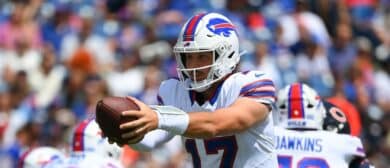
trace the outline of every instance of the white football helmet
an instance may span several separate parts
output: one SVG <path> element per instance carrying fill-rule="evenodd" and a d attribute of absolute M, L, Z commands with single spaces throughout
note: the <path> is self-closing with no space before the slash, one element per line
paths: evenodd
<path fill-rule="evenodd" d="M 100 155 L 104 157 L 108 157 L 119 160 L 122 153 L 122 149 L 115 144 L 109 144 L 107 138 L 103 138 L 101 130 L 95 120 L 84 120 L 76 126 L 73 134 L 71 147 L 71 153 L 72 157 L 79 155 L 83 155 L 91 153 Z"/>
<path fill-rule="evenodd" d="M 178 66 L 177 68 L 179 79 L 185 84 L 186 88 L 190 90 L 203 91 L 210 87 L 212 83 L 216 82 L 232 72 L 236 67 L 240 59 L 238 34 L 237 33 L 236 28 L 229 19 L 222 15 L 217 13 L 202 13 L 192 17 L 186 22 L 181 31 L 176 44 L 174 47 L 174 52 Z M 213 60 L 212 64 L 206 66 L 194 68 L 186 68 L 184 62 L 186 53 L 193 53 L 195 52 L 212 52 Z M 201 81 L 196 80 L 196 70 L 211 68 L 210 69 L 207 78 Z M 193 74 L 194 79 L 189 78 L 190 74 Z"/>
<path fill-rule="evenodd" d="M 22 168 L 41 168 L 53 162 L 61 161 L 65 159 L 65 155 L 62 152 L 55 148 L 51 147 L 39 147 L 28 151 L 21 155 L 19 162 L 19 167 Z"/>
<path fill-rule="evenodd" d="M 312 129 L 321 130 L 326 113 L 325 109 L 321 100 L 317 92 L 305 84 L 295 83 L 282 88 L 278 94 L 277 107 L 279 111 L 279 118 L 278 122 L 280 126 L 289 129 Z"/>

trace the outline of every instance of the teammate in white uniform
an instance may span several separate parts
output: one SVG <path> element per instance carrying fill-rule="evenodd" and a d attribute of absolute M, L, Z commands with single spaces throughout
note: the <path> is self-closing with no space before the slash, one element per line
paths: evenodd
<path fill-rule="evenodd" d="M 286 87 L 279 91 L 277 104 L 279 111 L 279 127 L 275 127 L 276 142 L 276 146 L 278 157 L 279 168 L 305 168 L 309 167 L 328 168 L 338 168 L 359 167 L 357 168 L 370 167 L 366 159 L 361 140 L 359 138 L 345 134 L 338 134 L 332 131 L 326 131 L 322 130 L 326 112 L 322 102 L 316 91 L 304 84 L 295 83 Z"/>
<path fill-rule="evenodd" d="M 120 162 L 120 158 L 122 153 L 122 149 L 114 144 L 109 144 L 106 137 L 105 139 L 102 135 L 102 132 L 95 120 L 91 119 L 87 119 L 79 123 L 74 129 L 71 145 L 71 149 L 70 156 L 65 160 L 61 162 L 56 162 L 48 165 L 44 168 L 90 168 L 94 167 L 99 168 L 109 168 L 122 167 Z"/>
<path fill-rule="evenodd" d="M 121 168 L 124 166 L 118 160 L 108 157 L 104 157 L 100 155 L 96 154 L 89 154 L 87 155 L 75 157 L 70 157 L 60 162 L 54 162 L 45 166 L 40 168 Z"/>
<path fill-rule="evenodd" d="M 122 149 L 115 144 L 109 144 L 106 137 L 105 139 L 102 135 L 102 132 L 98 125 L 94 119 L 86 119 L 78 124 L 75 128 L 73 133 L 71 147 L 71 152 L 70 157 L 78 157 L 81 155 L 95 154 L 99 155 L 103 157 L 108 157 L 113 159 L 120 160 L 122 153 Z"/>
<path fill-rule="evenodd" d="M 60 161 L 52 162 L 51 162 L 44 166 L 38 168 L 121 168 L 124 166 L 118 160 L 108 157 L 102 157 L 101 155 L 95 154 L 88 154 L 88 155 L 76 157 L 70 157 Z"/>
<path fill-rule="evenodd" d="M 18 167 L 21 168 L 41 168 L 48 165 L 48 164 L 52 164 L 58 162 L 63 162 L 64 159 L 65 161 L 65 156 L 62 152 L 55 148 L 51 147 L 39 147 L 32 149 L 23 153 L 20 158 Z"/>
<path fill-rule="evenodd" d="M 229 19 L 222 15 L 216 13 L 196 14 L 184 25 L 174 49 L 178 66 L 179 79 L 171 79 L 163 82 L 160 87 L 158 98 L 162 106 L 156 106 L 148 107 L 143 103 L 131 97 L 140 107 L 141 111 L 126 111 L 121 114 L 125 116 L 135 116 L 139 119 L 121 125 L 121 129 L 127 132 L 122 135 L 133 148 L 140 150 L 149 149 L 167 141 L 174 135 L 182 135 L 182 141 L 187 151 L 192 157 L 194 167 L 222 167 L 251 168 L 256 167 L 273 168 L 277 167 L 277 158 L 274 150 L 273 119 L 271 113 L 275 100 L 275 90 L 272 80 L 264 73 L 256 71 L 242 72 L 235 72 L 238 63 L 240 58 L 239 45 L 236 28 Z M 157 131 L 149 132 L 156 129 Z"/>

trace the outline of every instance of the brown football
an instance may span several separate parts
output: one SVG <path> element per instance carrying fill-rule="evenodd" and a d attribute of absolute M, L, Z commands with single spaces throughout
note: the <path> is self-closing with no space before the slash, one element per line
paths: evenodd
<path fill-rule="evenodd" d="M 104 135 L 104 136 L 108 137 L 118 143 L 125 144 L 127 143 L 121 137 L 122 132 L 119 127 L 122 123 L 125 123 L 137 119 L 130 117 L 125 117 L 121 116 L 121 112 L 131 110 L 140 110 L 137 104 L 134 103 L 131 99 L 123 97 L 106 97 L 99 101 L 96 106 L 96 120 Z"/>

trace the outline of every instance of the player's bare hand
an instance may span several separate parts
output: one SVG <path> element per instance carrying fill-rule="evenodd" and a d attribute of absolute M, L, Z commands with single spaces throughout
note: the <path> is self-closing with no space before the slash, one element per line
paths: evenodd
<path fill-rule="evenodd" d="M 140 107 L 140 111 L 126 111 L 122 112 L 122 116 L 125 117 L 129 117 L 136 118 L 136 119 L 129 122 L 124 123 L 120 125 L 120 129 L 123 130 L 122 138 L 128 140 L 130 145 L 132 143 L 130 142 L 135 142 L 140 139 L 148 132 L 157 128 L 158 124 L 158 118 L 156 112 L 155 112 L 145 104 L 135 98 L 131 97 L 126 97 L 133 101 Z"/>

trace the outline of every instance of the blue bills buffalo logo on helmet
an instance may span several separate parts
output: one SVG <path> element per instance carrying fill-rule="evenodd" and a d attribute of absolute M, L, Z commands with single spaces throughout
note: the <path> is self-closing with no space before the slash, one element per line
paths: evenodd
<path fill-rule="evenodd" d="M 231 35 L 231 31 L 236 31 L 235 28 L 235 26 L 226 20 L 218 18 L 214 18 L 216 19 L 210 19 L 208 24 L 206 25 L 209 30 L 215 34 L 222 36 L 221 35 L 228 37 Z"/>

